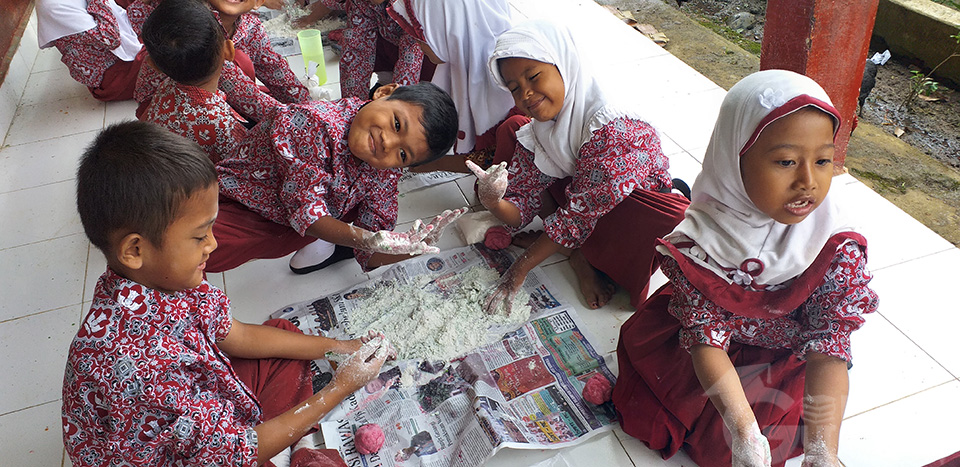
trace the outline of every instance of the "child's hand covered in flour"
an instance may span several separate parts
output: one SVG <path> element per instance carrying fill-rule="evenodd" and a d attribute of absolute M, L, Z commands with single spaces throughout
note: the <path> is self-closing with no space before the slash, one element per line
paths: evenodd
<path fill-rule="evenodd" d="M 398 353 L 396 348 L 390 342 L 386 337 L 384 333 L 372 330 L 368 330 L 366 335 L 359 338 L 359 341 L 364 344 L 371 341 L 376 338 L 382 338 L 386 342 L 387 350 L 387 359 L 392 360 L 396 359 Z"/>
<path fill-rule="evenodd" d="M 375 232 L 363 231 L 358 248 L 376 253 L 417 255 L 427 253 L 438 253 L 439 249 L 424 242 L 435 226 L 424 224 L 418 219 L 407 232 L 396 232 L 383 230 Z"/>
<path fill-rule="evenodd" d="M 508 317 L 511 313 L 514 300 L 523 285 L 526 275 L 518 273 L 514 267 L 510 267 L 501 277 L 494 290 L 486 300 L 484 306 L 484 311 L 488 314 L 495 314 L 503 312 Z"/>
<path fill-rule="evenodd" d="M 481 202 L 487 209 L 491 209 L 495 206 L 502 200 L 508 185 L 508 173 L 506 168 L 507 164 L 504 162 L 494 165 L 485 171 L 473 162 L 468 160 L 465 165 L 477 176 L 478 196 Z"/>
<path fill-rule="evenodd" d="M 352 393 L 363 387 L 370 381 L 378 376 L 380 370 L 388 355 L 390 345 L 388 340 L 380 335 L 363 344 L 360 348 L 339 365 L 330 386 Z"/>
<path fill-rule="evenodd" d="M 732 452 L 732 467 L 770 467 L 772 460 L 769 442 L 759 429 L 758 425 L 754 423 L 749 432 L 743 436 L 734 435 L 731 448 Z"/>
<path fill-rule="evenodd" d="M 432 220 L 428 225 L 433 227 L 433 230 L 425 237 L 424 242 L 429 245 L 436 245 L 442 235 L 443 232 L 447 226 L 468 211 L 468 207 L 464 207 L 454 210 L 446 210 Z"/>

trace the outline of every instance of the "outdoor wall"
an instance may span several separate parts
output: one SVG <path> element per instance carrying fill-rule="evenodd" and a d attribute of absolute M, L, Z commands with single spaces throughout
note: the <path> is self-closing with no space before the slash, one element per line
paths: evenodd
<path fill-rule="evenodd" d="M 958 46 L 956 40 L 948 37 L 960 31 L 960 12 L 927 0 L 880 0 L 873 34 L 884 39 L 891 52 L 895 55 L 922 61 L 927 71 L 936 66 Z M 960 56 L 950 60 L 941 67 L 933 77 L 939 81 L 951 81 L 955 86 L 960 84 Z"/>

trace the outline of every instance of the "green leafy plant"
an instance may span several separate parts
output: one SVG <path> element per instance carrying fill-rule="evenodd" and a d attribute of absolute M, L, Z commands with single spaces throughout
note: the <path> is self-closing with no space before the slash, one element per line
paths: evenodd
<path fill-rule="evenodd" d="M 930 96 L 939 89 L 939 82 L 933 80 L 918 70 L 913 70 L 912 72 L 911 80 L 916 94 L 921 95 Z"/>
<path fill-rule="evenodd" d="M 960 57 L 960 29 L 956 34 L 948 36 L 956 41 L 957 45 L 951 53 L 932 69 L 929 73 L 925 74 L 918 70 L 911 71 L 912 75 L 910 78 L 912 84 L 910 93 L 901 105 L 901 108 L 908 106 L 920 95 L 929 96 L 936 92 L 939 87 L 939 83 L 930 78 L 941 66 L 949 60 L 955 57 Z"/>

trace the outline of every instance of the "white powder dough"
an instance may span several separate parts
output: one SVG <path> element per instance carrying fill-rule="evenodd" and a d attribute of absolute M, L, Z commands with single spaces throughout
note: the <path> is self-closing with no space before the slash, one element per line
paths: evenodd
<path fill-rule="evenodd" d="M 325 32 L 346 27 L 346 22 L 335 16 L 321 19 L 310 25 L 307 25 L 301 28 L 293 25 L 293 21 L 309 14 L 309 10 L 305 7 L 300 6 L 293 3 L 289 3 L 284 6 L 281 13 L 274 17 L 263 22 L 264 27 L 270 36 L 296 39 L 299 31 L 306 29 L 315 29 Z"/>
<path fill-rule="evenodd" d="M 493 340 L 500 336 L 488 336 L 489 327 L 520 325 L 528 320 L 531 310 L 528 304 L 529 295 L 521 291 L 513 301 L 512 312 L 508 317 L 501 312 L 490 316 L 483 311 L 484 302 L 493 291 L 500 277 L 495 270 L 478 265 L 460 274 L 461 285 L 444 296 L 424 290 L 431 278 L 424 276 L 422 281 L 403 285 L 393 283 L 379 286 L 353 309 L 348 330 L 352 335 L 360 335 L 369 330 L 382 331 L 398 350 L 398 359 L 448 360 L 464 354 Z"/>

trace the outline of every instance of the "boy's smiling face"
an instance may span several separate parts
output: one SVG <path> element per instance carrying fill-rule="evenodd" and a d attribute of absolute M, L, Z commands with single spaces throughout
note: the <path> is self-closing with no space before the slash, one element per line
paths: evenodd
<path fill-rule="evenodd" d="M 377 169 L 384 169 L 406 167 L 429 159 L 430 151 L 421 119 L 423 110 L 420 106 L 406 101 L 385 99 L 397 86 L 391 84 L 378 89 L 374 100 L 363 106 L 357 113 L 350 125 L 348 133 L 348 145 L 352 154 L 359 159 Z"/>
<path fill-rule="evenodd" d="M 212 230 L 218 211 L 218 184 L 213 185 L 195 192 L 181 204 L 176 220 L 166 228 L 163 234 L 163 244 L 159 247 L 142 237 L 138 238 L 136 247 L 140 256 L 138 269 L 128 267 L 125 271 L 127 278 L 156 290 L 171 293 L 196 287 L 201 283 L 207 258 L 217 246 Z M 125 252 L 127 239 L 136 234 L 131 234 L 124 238 L 122 245 Z"/>
<path fill-rule="evenodd" d="M 212 8 L 222 15 L 228 16 L 234 18 L 246 13 L 263 5 L 264 0 L 208 0 L 208 2 Z"/>

